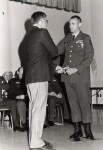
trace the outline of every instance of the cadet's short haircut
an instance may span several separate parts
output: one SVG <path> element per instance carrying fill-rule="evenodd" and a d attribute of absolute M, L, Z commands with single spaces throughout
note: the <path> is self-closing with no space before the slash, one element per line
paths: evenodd
<path fill-rule="evenodd" d="M 46 18 L 48 16 L 43 12 L 40 11 L 36 12 L 31 15 L 32 23 L 33 24 L 38 23 L 41 18 Z"/>
<path fill-rule="evenodd" d="M 79 16 L 75 15 L 70 18 L 71 19 L 75 19 L 76 18 L 81 24 L 82 20 Z"/>

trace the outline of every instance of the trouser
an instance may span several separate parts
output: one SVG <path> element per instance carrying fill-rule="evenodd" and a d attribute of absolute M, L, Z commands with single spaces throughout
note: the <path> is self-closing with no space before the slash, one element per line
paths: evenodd
<path fill-rule="evenodd" d="M 12 116 L 13 122 L 15 127 L 18 126 L 18 121 L 17 112 L 17 108 L 16 101 L 7 99 L 6 99 L 1 102 L 0 103 L 0 107 L 5 107 L 9 108 Z"/>
<path fill-rule="evenodd" d="M 24 101 L 22 100 L 17 100 L 17 110 L 21 121 L 24 125 L 26 122 L 26 105 Z"/>
<path fill-rule="evenodd" d="M 64 103 L 64 99 L 62 98 L 58 98 L 54 96 L 48 96 L 48 105 L 49 117 L 49 121 L 53 121 L 54 123 L 54 117 L 56 104 L 63 104 Z"/>
<path fill-rule="evenodd" d="M 90 84 L 86 82 L 87 83 L 65 83 L 66 90 L 69 102 L 71 109 L 71 113 L 73 122 L 78 122 L 82 121 L 84 123 L 90 123 L 92 120 L 92 113 L 90 105 L 90 95 L 89 86 Z"/>
<path fill-rule="evenodd" d="M 44 145 L 45 145 L 44 141 L 41 139 L 43 130 L 44 123 L 45 119 L 46 111 L 47 98 L 48 94 L 48 82 L 39 82 L 35 83 L 32 83 L 27 85 L 27 90 L 29 98 L 29 142 L 30 148 L 39 148 L 43 146 Z"/>

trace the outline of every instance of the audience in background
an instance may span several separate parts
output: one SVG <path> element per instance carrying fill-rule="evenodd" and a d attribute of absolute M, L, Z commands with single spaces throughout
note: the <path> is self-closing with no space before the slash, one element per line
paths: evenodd
<path fill-rule="evenodd" d="M 4 76 L 0 76 L 0 107 L 4 107 L 9 108 L 12 116 L 14 125 L 14 129 L 12 130 L 17 131 L 23 132 L 24 130 L 20 127 L 18 123 L 17 112 L 17 108 L 16 103 L 13 99 L 9 99 L 8 96 L 8 92 L 6 91 L 8 91 L 10 87 L 8 83 L 8 82 L 12 77 L 13 76 L 12 72 L 6 72 L 2 75 Z"/>
<path fill-rule="evenodd" d="M 9 82 L 10 87 L 8 93 L 8 97 L 11 99 L 15 100 L 17 103 L 17 109 L 20 120 L 20 124 L 22 128 L 26 129 L 26 107 L 25 96 L 27 95 L 26 88 L 24 80 L 23 71 L 23 67 L 22 67 L 18 68 L 18 69 L 15 74 L 15 78 L 12 78 Z"/>
<path fill-rule="evenodd" d="M 55 115 L 55 108 L 57 104 L 59 104 L 63 105 L 64 103 L 64 97 L 61 86 L 60 85 L 59 81 L 56 76 L 54 77 L 52 82 L 49 82 L 48 98 L 48 117 L 49 115 L 48 120 L 48 124 L 49 126 L 53 126 L 55 122 L 54 113 Z"/>
<path fill-rule="evenodd" d="M 13 77 L 13 73 L 10 71 L 4 73 L 2 77 L 0 77 L 0 107 L 5 107 L 9 108 L 13 117 L 14 127 L 14 131 L 18 131 L 22 132 L 26 130 L 26 102 L 25 100 L 27 96 L 27 90 L 25 84 L 24 78 L 23 67 L 21 67 L 15 72 L 14 79 Z M 53 81 L 49 82 L 48 99 L 48 110 L 47 119 L 46 117 L 44 128 L 51 126 L 52 126 L 55 124 L 55 120 L 54 116 L 55 114 L 55 110 L 56 104 L 60 104 L 64 106 L 64 97 L 60 83 L 58 79 L 58 76 L 54 76 Z M 5 101 L 2 100 L 6 99 L 5 100 Z M 21 127 L 19 125 L 20 123 Z"/>

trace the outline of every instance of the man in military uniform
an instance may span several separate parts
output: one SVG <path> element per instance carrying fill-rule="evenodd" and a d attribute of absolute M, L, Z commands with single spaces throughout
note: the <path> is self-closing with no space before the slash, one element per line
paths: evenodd
<path fill-rule="evenodd" d="M 61 81 L 65 83 L 66 90 L 69 102 L 71 109 L 72 121 L 73 119 L 74 132 L 70 137 L 71 139 L 72 137 L 74 141 L 80 141 L 80 137 L 84 135 L 83 134 L 81 128 L 81 121 L 84 125 L 84 129 L 86 136 L 86 138 L 90 138 L 90 139 L 94 140 L 94 138 L 91 130 L 91 126 L 92 116 L 90 104 L 90 93 L 89 89 L 90 85 L 90 65 L 92 61 L 94 53 L 94 50 L 92 44 L 91 39 L 89 35 L 83 33 L 80 29 L 80 28 L 82 24 L 81 18 L 78 16 L 72 16 L 70 19 L 69 24 L 71 33 L 68 35 L 58 44 L 59 54 L 60 55 L 65 52 L 65 57 L 63 66 L 60 68 L 56 68 L 58 73 L 62 73 L 61 77 Z"/>

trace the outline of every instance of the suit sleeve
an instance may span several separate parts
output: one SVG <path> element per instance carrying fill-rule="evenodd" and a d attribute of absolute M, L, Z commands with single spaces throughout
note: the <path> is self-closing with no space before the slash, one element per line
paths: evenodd
<path fill-rule="evenodd" d="M 78 69 L 78 73 L 80 74 L 88 67 L 89 67 L 93 59 L 94 54 L 94 50 L 91 40 L 90 36 L 86 36 L 84 39 L 84 46 L 85 52 L 83 61 L 80 63 L 81 64 L 76 67 Z"/>
<path fill-rule="evenodd" d="M 65 41 L 64 38 L 63 41 L 62 39 L 58 45 L 57 44 L 58 50 L 58 56 L 64 53 L 65 51 L 64 45 Z"/>
<path fill-rule="evenodd" d="M 59 56 L 65 53 L 65 46 L 69 45 L 68 44 L 68 39 L 69 35 L 67 36 L 66 36 L 61 40 L 57 46 L 58 48 L 58 55 L 56 56 Z"/>
<path fill-rule="evenodd" d="M 42 41 L 42 43 L 46 48 L 53 58 L 54 57 L 57 55 L 58 51 L 57 47 L 54 43 L 49 33 L 46 29 L 43 29 L 41 33 Z"/>

